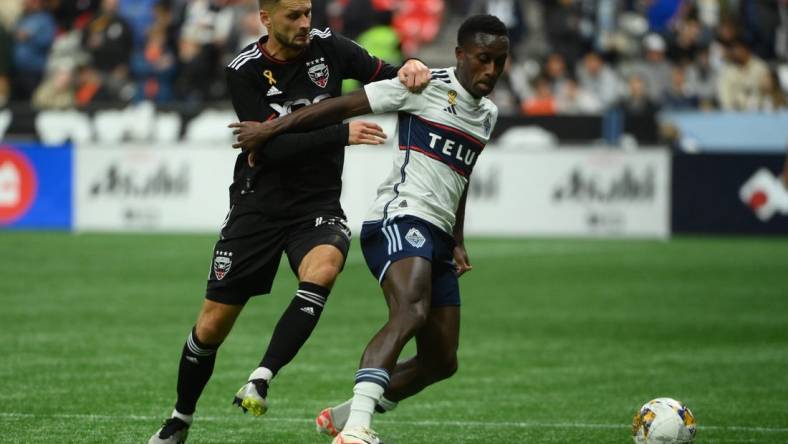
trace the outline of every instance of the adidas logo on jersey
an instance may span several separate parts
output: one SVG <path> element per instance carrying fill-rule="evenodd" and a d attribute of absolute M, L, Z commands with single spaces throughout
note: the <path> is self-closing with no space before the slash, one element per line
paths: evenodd
<path fill-rule="evenodd" d="M 271 96 L 282 94 L 282 90 L 281 92 L 279 89 L 272 85 L 269 89 L 266 95 L 266 96 L 270 97 Z"/>
<path fill-rule="evenodd" d="M 309 306 L 305 306 L 307 307 L 302 307 L 300 310 L 312 316 L 315 316 L 315 312 L 313 307 Z"/>
<path fill-rule="evenodd" d="M 451 105 L 447 107 L 442 110 L 453 115 L 457 115 L 457 111 L 456 110 L 455 105 Z"/>

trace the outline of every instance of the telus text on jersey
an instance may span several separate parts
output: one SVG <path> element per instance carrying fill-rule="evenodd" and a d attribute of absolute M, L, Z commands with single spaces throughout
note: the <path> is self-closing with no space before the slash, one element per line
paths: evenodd
<path fill-rule="evenodd" d="M 440 154 L 451 157 L 464 163 L 465 165 L 470 166 L 474 163 L 477 153 L 472 150 L 467 148 L 453 140 L 429 131 L 430 142 L 429 143 L 430 149 L 437 150 L 436 145 L 443 140 L 442 148 L 440 148 Z"/>

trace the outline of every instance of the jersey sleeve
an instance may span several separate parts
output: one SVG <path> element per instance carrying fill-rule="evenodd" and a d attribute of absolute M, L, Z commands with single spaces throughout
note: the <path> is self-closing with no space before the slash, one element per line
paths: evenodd
<path fill-rule="evenodd" d="M 397 78 L 393 79 L 383 80 L 365 85 L 364 88 L 368 100 L 373 113 L 377 114 L 396 111 L 412 112 L 417 111 L 420 107 L 423 95 L 411 93 Z"/>
<path fill-rule="evenodd" d="M 356 42 L 341 35 L 333 33 L 334 47 L 337 52 L 338 60 L 342 60 L 342 69 L 345 77 L 357 80 L 365 84 L 379 80 L 386 79 L 396 78 L 399 67 L 394 66 L 387 63 L 377 57 L 370 55 L 367 50 L 360 46 Z"/>

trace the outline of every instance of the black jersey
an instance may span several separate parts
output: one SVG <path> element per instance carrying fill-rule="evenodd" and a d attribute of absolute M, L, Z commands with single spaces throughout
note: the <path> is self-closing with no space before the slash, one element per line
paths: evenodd
<path fill-rule="evenodd" d="M 292 60 L 284 61 L 276 59 L 265 51 L 266 36 L 248 46 L 225 68 L 233 105 L 240 121 L 266 121 L 327 98 L 341 95 L 341 87 L 343 79 L 355 79 L 365 83 L 395 77 L 398 69 L 370 55 L 356 43 L 327 29 L 323 31 L 313 29 L 310 33 L 310 45 L 301 55 Z M 339 202 L 345 146 L 348 140 L 348 124 L 337 124 L 309 132 L 285 134 L 272 138 L 257 154 L 255 168 L 248 167 L 246 152 L 242 152 L 237 159 L 230 195 L 231 205 L 253 206 L 273 219 L 295 219 L 319 213 L 343 215 Z"/>

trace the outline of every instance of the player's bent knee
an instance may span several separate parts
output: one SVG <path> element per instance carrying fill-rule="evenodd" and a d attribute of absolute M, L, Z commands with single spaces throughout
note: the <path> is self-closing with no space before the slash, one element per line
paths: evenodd
<path fill-rule="evenodd" d="M 392 313 L 391 317 L 393 321 L 404 329 L 410 332 L 416 331 L 422 328 L 427 323 L 429 307 L 426 304 L 416 303 L 405 305 Z"/>
<path fill-rule="evenodd" d="M 198 340 L 206 344 L 219 344 L 224 341 L 232 326 L 232 322 L 227 322 L 218 318 L 212 317 L 201 317 L 196 324 L 195 332 Z"/>
<path fill-rule="evenodd" d="M 440 357 L 438 361 L 433 361 L 430 366 L 430 371 L 431 375 L 435 381 L 438 381 L 450 378 L 458 371 L 458 361 L 455 353 L 451 355 Z"/>
<path fill-rule="evenodd" d="M 301 281 L 313 283 L 328 288 L 332 287 L 338 276 L 341 271 L 341 267 L 333 264 L 324 264 L 326 265 L 314 266 L 306 269 L 299 278 Z"/>

